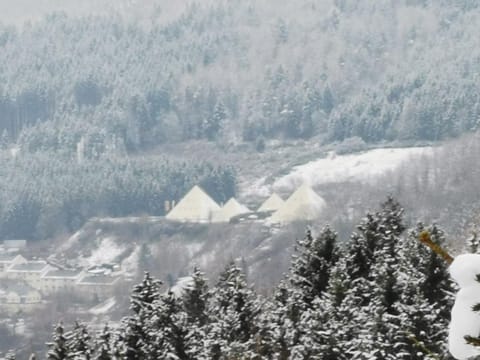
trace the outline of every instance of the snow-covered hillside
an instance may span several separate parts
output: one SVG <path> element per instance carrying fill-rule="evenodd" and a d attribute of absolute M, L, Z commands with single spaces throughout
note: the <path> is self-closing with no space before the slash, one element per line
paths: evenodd
<path fill-rule="evenodd" d="M 158 218 L 156 222 L 146 220 L 133 222 L 131 218 L 125 218 L 112 222 L 92 219 L 78 232 L 65 242 L 56 255 L 60 258 L 65 256 L 70 264 L 85 267 L 99 266 L 106 263 L 119 265 L 119 270 L 129 280 L 141 275 L 143 270 L 147 270 L 165 281 L 188 275 L 194 266 L 198 266 L 213 278 L 229 260 L 234 259 L 248 268 L 250 280 L 260 287 L 278 282 L 287 268 L 290 257 L 291 246 L 295 239 L 304 236 L 305 226 L 285 226 L 280 232 L 270 228 L 259 222 L 232 224 L 188 224 L 176 223 Z"/>
<path fill-rule="evenodd" d="M 284 193 L 290 192 L 304 183 L 314 187 L 324 184 L 339 183 L 347 181 L 354 181 L 367 182 L 396 169 L 405 162 L 425 157 L 431 157 L 434 151 L 432 147 L 413 147 L 409 148 L 394 148 L 376 149 L 364 152 L 344 155 L 338 155 L 333 152 L 328 153 L 326 157 L 303 164 L 295 167 L 287 174 L 274 179 L 273 183 L 267 183 L 267 177 L 257 180 L 249 187 L 243 190 L 242 196 L 247 197 L 264 197 L 273 191 Z"/>

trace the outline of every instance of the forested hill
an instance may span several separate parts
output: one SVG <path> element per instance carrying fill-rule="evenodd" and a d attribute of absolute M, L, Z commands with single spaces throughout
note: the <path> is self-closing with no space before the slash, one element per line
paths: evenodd
<path fill-rule="evenodd" d="M 60 150 L 74 151 L 83 135 L 86 147 L 96 147 L 96 155 L 112 143 L 119 149 L 137 152 L 163 143 L 202 138 L 224 142 L 255 141 L 259 138 L 308 138 L 318 134 L 321 142 L 330 142 L 357 136 L 368 142 L 387 140 L 439 140 L 476 128 L 479 115 L 478 67 L 480 60 L 480 48 L 476 46 L 480 17 L 479 3 L 469 0 L 373 0 L 363 1 L 345 0 L 253 1 L 228 0 L 208 2 L 192 2 L 168 22 L 160 0 L 156 10 L 149 13 L 148 21 L 130 22 L 122 14 L 77 16 L 58 13 L 18 28 L 5 25 L 0 28 L 0 124 L 3 143 L 17 142 L 27 151 Z"/>
<path fill-rule="evenodd" d="M 0 0 L 0 22 L 0 109 L 0 238 L 49 238 L 62 231 L 76 231 L 90 216 L 163 215 L 163 200 L 181 197 L 194 183 L 199 183 L 220 202 L 235 194 L 237 180 L 232 157 L 228 158 L 230 148 L 240 152 L 253 146 L 262 151 L 267 143 L 265 159 L 285 158 L 271 144 L 282 147 L 282 140 L 310 140 L 303 145 L 308 148 L 347 140 L 344 144 L 397 142 L 402 144 L 441 140 L 476 129 L 480 118 L 479 83 L 480 48 L 476 45 L 480 23 L 480 5 L 470 0 L 337 0 L 177 1 L 130 0 L 75 3 L 71 0 L 11 1 Z M 211 141 L 209 156 L 190 156 L 187 144 L 204 144 Z M 273 172 L 274 160 L 265 160 L 265 176 Z M 244 180 L 255 182 L 259 172 Z M 216 156 L 221 150 L 225 159 L 221 163 Z M 172 155 L 166 148 L 182 149 Z M 250 163 L 242 169 L 257 167 Z"/>

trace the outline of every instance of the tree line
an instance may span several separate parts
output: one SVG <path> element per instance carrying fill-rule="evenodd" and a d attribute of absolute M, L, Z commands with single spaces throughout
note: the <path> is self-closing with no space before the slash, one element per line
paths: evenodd
<path fill-rule="evenodd" d="M 165 201 L 179 200 L 196 184 L 200 185 L 218 202 L 225 202 L 236 193 L 236 175 L 231 167 L 214 166 L 207 162 L 194 163 L 190 162 L 171 161 L 158 157 L 129 158 L 125 157 L 105 157 L 79 162 L 74 158 L 48 152 L 43 152 L 29 156 L 17 156 L 13 158 L 4 152 L 1 157 L 0 180 L 0 238 L 9 239 L 46 239 L 65 232 L 70 233 L 78 230 L 88 219 L 98 216 L 117 217 L 146 215 L 161 216 L 165 214 Z"/>
<path fill-rule="evenodd" d="M 452 287 L 444 261 L 419 243 L 418 237 L 421 232 L 428 231 L 433 241 L 439 244 L 445 243 L 445 235 L 437 225 L 425 226 L 421 224 L 407 231 L 402 219 L 403 211 L 398 202 L 389 198 L 377 212 L 367 214 L 351 237 L 345 242 L 338 241 L 336 233 L 327 226 L 315 237 L 309 230 L 303 239 L 298 240 L 289 271 L 270 296 L 259 296 L 248 283 L 244 271 L 233 261 L 227 265 L 214 286 L 209 287 L 204 274 L 196 267 L 192 273 L 191 282 L 180 295 L 162 288 L 162 284 L 147 273 L 141 283 L 133 288 L 130 303 L 130 314 L 124 317 L 119 326 L 106 326 L 100 334 L 89 334 L 85 324 L 76 324 L 72 330 L 66 330 L 63 324 L 56 325 L 47 355 L 48 359 L 329 359 L 450 359 L 446 346 L 449 311 L 452 304 Z"/>

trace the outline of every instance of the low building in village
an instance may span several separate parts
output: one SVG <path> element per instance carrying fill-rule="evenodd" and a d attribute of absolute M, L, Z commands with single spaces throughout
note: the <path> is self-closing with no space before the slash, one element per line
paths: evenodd
<path fill-rule="evenodd" d="M 40 292 L 23 281 L 13 280 L 4 280 L 0 284 L 0 311 L 4 311 L 8 313 L 28 312 L 36 309 L 42 305 L 42 297 Z"/>
<path fill-rule="evenodd" d="M 37 308 L 32 305 L 41 306 L 43 297 L 60 292 L 68 292 L 85 298 L 101 300 L 113 295 L 115 287 L 120 280 L 119 274 L 111 272 L 119 267 L 111 264 L 107 268 L 103 265 L 91 273 L 83 269 L 61 269 L 44 260 L 27 260 L 21 255 L 2 252 L 0 256 L 0 311 L 27 311 Z"/>
<path fill-rule="evenodd" d="M 119 276 L 99 275 L 91 275 L 87 274 L 87 275 L 81 278 L 75 287 L 79 294 L 83 295 L 87 297 L 92 298 L 99 300 L 104 300 L 114 295 L 115 289 L 121 278 Z"/>
<path fill-rule="evenodd" d="M 49 294 L 64 291 L 74 292 L 77 284 L 85 275 L 85 271 L 81 270 L 68 270 L 52 269 L 44 274 L 42 277 L 41 286 L 41 290 L 43 294 Z"/>
<path fill-rule="evenodd" d="M 22 263 L 14 264 L 7 268 L 5 272 L 5 278 L 10 279 L 17 280 L 21 280 L 25 282 L 34 288 L 41 291 L 43 287 L 44 282 L 42 278 L 44 274 L 50 271 L 55 269 L 53 266 L 49 265 L 46 261 L 42 260 L 32 260 Z"/>

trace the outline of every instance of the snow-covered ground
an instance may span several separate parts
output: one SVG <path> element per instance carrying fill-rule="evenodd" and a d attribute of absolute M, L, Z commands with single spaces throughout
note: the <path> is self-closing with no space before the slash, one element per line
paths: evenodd
<path fill-rule="evenodd" d="M 305 183 L 311 186 L 349 181 L 356 181 L 367 182 L 390 171 L 397 169 L 400 165 L 406 161 L 432 156 L 434 151 L 433 147 L 413 147 L 409 148 L 396 148 L 376 149 L 360 153 L 341 155 L 337 155 L 332 151 L 326 157 L 303 164 L 295 167 L 287 174 L 277 179 L 271 184 L 265 184 L 265 177 L 257 181 L 249 187 L 244 190 L 243 196 L 251 196 L 264 197 L 273 191 L 280 192 L 290 192 Z"/>
<path fill-rule="evenodd" d="M 127 276 L 134 276 L 136 273 L 138 269 L 138 265 L 140 257 L 140 253 L 141 249 L 140 246 L 136 245 L 134 249 L 129 256 L 122 261 L 121 266 L 121 271 Z"/>
<path fill-rule="evenodd" d="M 96 315 L 106 314 L 116 305 L 116 301 L 114 297 L 108 299 L 102 303 L 94 307 L 89 310 L 89 313 Z"/>
<path fill-rule="evenodd" d="M 112 237 L 107 237 L 99 239 L 99 243 L 97 249 L 93 250 L 91 255 L 87 258 L 82 259 L 82 263 L 88 266 L 98 265 L 99 264 L 110 263 L 115 262 L 115 259 L 125 251 L 125 248 L 116 243 L 115 239 Z"/>

